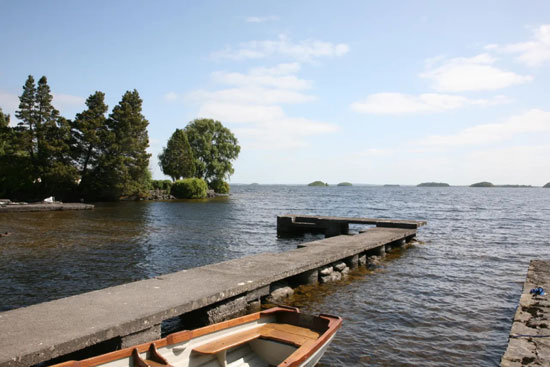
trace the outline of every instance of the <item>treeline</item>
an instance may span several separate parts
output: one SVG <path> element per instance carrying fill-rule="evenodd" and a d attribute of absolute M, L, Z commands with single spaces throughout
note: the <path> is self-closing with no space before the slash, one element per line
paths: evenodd
<path fill-rule="evenodd" d="M 52 95 L 45 75 L 36 84 L 33 77 L 29 76 L 25 83 L 16 115 L 20 122 L 14 127 L 9 126 L 9 117 L 0 111 L 0 196 L 18 200 L 39 200 L 52 195 L 62 200 L 76 200 L 82 198 L 89 200 L 115 200 L 121 197 L 143 195 L 149 188 L 151 175 L 148 169 L 150 155 L 146 150 L 149 145 L 147 128 L 148 122 L 142 114 L 142 101 L 137 91 L 127 91 L 108 116 L 104 93 L 96 92 L 86 99 L 87 109 L 76 115 L 74 120 L 65 119 L 52 104 Z"/>
<path fill-rule="evenodd" d="M 85 110 L 77 114 L 73 120 L 65 119 L 52 104 L 53 98 L 45 75 L 36 84 L 33 77 L 29 76 L 24 86 L 16 116 L 20 122 L 15 126 L 10 126 L 10 116 L 0 111 L 0 198 L 24 201 L 41 200 L 52 195 L 61 200 L 84 200 L 92 201 L 147 197 L 150 189 L 173 190 L 177 197 L 204 198 L 208 188 L 220 193 L 229 193 L 229 185 L 225 180 L 234 172 L 232 164 L 240 152 L 238 141 L 232 133 L 218 121 L 207 119 L 197 119 L 189 123 L 185 128 L 176 130 L 159 156 L 159 164 L 163 172 L 172 178 L 175 183 L 152 180 L 149 165 L 150 154 L 146 151 L 149 145 L 147 127 L 149 123 L 142 113 L 142 101 L 137 91 L 127 91 L 107 117 L 108 107 L 105 103 L 105 94 L 98 91 L 88 97 Z"/>

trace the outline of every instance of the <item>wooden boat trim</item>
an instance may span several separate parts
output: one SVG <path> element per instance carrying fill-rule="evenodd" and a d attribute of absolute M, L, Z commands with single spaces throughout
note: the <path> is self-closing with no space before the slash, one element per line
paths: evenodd
<path fill-rule="evenodd" d="M 299 348 L 277 367 L 296 367 L 303 363 L 325 344 L 336 332 L 340 327 L 342 323 L 342 319 L 341 317 L 325 314 L 320 314 L 319 317 L 329 320 L 329 325 L 327 330 L 320 337 L 309 345 L 304 345 Z"/>
<path fill-rule="evenodd" d="M 145 353 L 151 348 L 162 348 L 170 345 L 177 344 L 211 333 L 254 321 L 260 319 L 262 315 L 266 315 L 281 312 L 301 313 L 296 307 L 279 306 L 267 310 L 225 321 L 193 330 L 186 330 L 174 333 L 169 335 L 164 338 L 130 347 L 120 350 L 78 361 L 69 361 L 54 365 L 53 367 L 92 367 L 116 360 L 131 357 L 133 353 Z M 316 340 L 312 340 L 305 342 L 283 362 L 277 367 L 297 367 L 311 356 L 325 344 L 336 332 L 341 325 L 342 319 L 339 317 L 321 313 L 318 317 L 328 320 L 328 329 Z M 280 341 L 285 342 L 289 342 L 285 339 Z"/>

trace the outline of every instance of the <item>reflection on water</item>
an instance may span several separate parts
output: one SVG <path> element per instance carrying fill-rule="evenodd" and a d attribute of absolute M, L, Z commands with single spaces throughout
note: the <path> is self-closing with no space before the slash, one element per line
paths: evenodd
<path fill-rule="evenodd" d="M 231 197 L 202 202 L 134 202 L 98 205 L 94 211 L 0 214 L 0 232 L 9 231 L 12 236 L 0 238 L 0 310 L 6 310 L 179 270 L 262 252 L 278 252 L 294 248 L 298 242 L 312 240 L 314 236 L 292 239 L 276 239 L 276 215 L 290 213 L 413 219 L 426 220 L 430 223 L 420 231 L 419 239 L 423 241 L 405 250 L 395 250 L 375 271 L 360 270 L 343 282 L 312 288 L 302 287 L 289 302 L 313 313 L 323 312 L 341 315 L 345 323 L 322 362 L 322 366 L 496 366 L 506 346 L 508 332 L 530 258 L 549 258 L 550 206 L 550 189 L 504 189 L 375 187 L 234 186 Z"/>

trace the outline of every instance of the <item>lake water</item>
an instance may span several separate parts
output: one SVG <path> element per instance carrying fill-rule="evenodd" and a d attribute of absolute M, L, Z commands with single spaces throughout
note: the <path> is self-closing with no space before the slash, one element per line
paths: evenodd
<path fill-rule="evenodd" d="M 289 213 L 427 220 L 429 224 L 418 232 L 419 242 L 405 250 L 393 251 L 376 270 L 355 272 L 348 280 L 335 284 L 301 289 L 290 302 L 308 312 L 324 312 L 342 316 L 346 321 L 320 365 L 327 366 L 497 366 L 506 347 L 508 334 L 530 259 L 550 258 L 550 189 L 473 188 L 361 187 L 235 186 L 230 197 L 201 202 L 129 202 L 97 205 L 94 211 L 0 214 L 0 232 L 11 232 L 11 236 L 0 238 L 0 312 L 11 309 L 127 282 L 261 252 L 278 252 L 295 248 L 297 243 L 315 239 L 311 236 L 280 240 L 276 236 L 276 215 Z"/>

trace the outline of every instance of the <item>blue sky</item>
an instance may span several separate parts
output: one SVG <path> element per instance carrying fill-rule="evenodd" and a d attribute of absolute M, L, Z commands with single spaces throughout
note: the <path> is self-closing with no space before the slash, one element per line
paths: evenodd
<path fill-rule="evenodd" d="M 284 1 L 270 2 L 248 1 L 116 1 L 0 1 L 1 26 L 0 39 L 0 107 L 13 116 L 26 76 L 47 76 L 54 95 L 54 104 L 67 119 L 84 109 L 85 98 L 97 90 L 104 91 L 110 108 L 117 104 L 125 90 L 137 89 L 144 101 L 144 114 L 149 121 L 151 168 L 154 178 L 163 178 L 155 158 L 173 132 L 198 116 L 218 119 L 236 133 L 242 148 L 231 183 L 307 183 L 316 179 L 331 182 L 416 184 L 425 181 L 440 181 L 461 185 L 487 180 L 496 183 L 544 185 L 550 178 L 550 3 L 546 1 L 467 1 L 455 2 L 429 1 Z"/>

